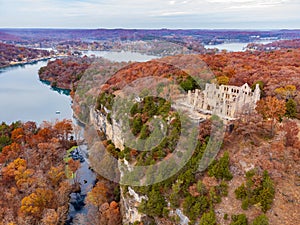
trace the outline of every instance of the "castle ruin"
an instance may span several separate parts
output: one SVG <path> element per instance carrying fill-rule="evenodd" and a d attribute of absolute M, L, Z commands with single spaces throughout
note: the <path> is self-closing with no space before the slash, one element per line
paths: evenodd
<path fill-rule="evenodd" d="M 215 84 L 211 84 L 207 83 L 204 91 L 199 90 L 189 91 L 187 98 L 188 104 L 192 106 L 194 110 L 198 111 L 205 114 L 214 114 L 219 116 L 224 119 L 232 120 L 238 117 L 238 115 L 242 113 L 244 114 L 253 112 L 255 109 L 257 101 L 260 99 L 260 89 L 258 84 L 253 92 L 247 83 L 241 86 L 241 87 L 225 85 L 218 86 Z"/>

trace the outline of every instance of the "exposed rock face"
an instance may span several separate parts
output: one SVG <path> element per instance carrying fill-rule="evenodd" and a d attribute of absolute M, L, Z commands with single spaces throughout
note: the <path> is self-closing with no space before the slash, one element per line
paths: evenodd
<path fill-rule="evenodd" d="M 112 118 L 112 124 L 108 121 L 107 116 L 98 111 L 92 110 L 90 112 L 90 120 L 93 126 L 98 130 L 102 131 L 106 135 L 107 139 L 112 141 L 115 145 L 115 147 L 121 150 L 125 149 L 124 148 L 124 141 L 121 126 Z M 121 208 L 123 216 L 123 220 L 122 223 L 126 225 L 127 224 L 133 223 L 136 221 L 140 221 L 144 215 L 138 212 L 138 207 L 140 203 L 141 203 L 143 199 L 148 200 L 147 196 L 140 196 L 130 187 L 128 187 L 128 191 L 124 191 L 121 185 Z M 125 165 L 131 166 L 125 160 Z M 122 177 L 122 171 L 120 171 Z"/>
<path fill-rule="evenodd" d="M 179 224 L 182 225 L 188 225 L 190 221 L 188 217 L 184 215 L 182 211 L 180 209 L 176 209 L 174 213 L 174 211 L 170 211 L 170 215 L 177 215 L 180 219 L 180 220 Z"/>
<path fill-rule="evenodd" d="M 122 133 L 121 125 L 117 123 L 113 118 L 111 123 L 108 121 L 107 116 L 100 112 L 95 110 L 90 110 L 90 120 L 96 129 L 102 131 L 106 136 L 108 141 L 109 140 L 110 140 L 114 143 L 115 147 L 120 149 L 121 150 L 125 149 L 124 148 L 124 139 Z"/>
<path fill-rule="evenodd" d="M 121 186 L 121 203 L 123 215 L 123 224 L 128 224 L 133 223 L 136 221 L 141 221 L 141 220 L 144 215 L 138 212 L 138 207 L 140 203 L 141 203 L 143 199 L 148 200 L 147 196 L 139 196 L 132 188 L 128 187 L 128 192 L 124 195 L 123 189 Z"/>

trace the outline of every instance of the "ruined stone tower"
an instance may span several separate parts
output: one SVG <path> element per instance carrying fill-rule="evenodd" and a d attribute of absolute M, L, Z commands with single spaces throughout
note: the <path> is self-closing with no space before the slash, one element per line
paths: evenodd
<path fill-rule="evenodd" d="M 198 90 L 197 88 L 194 92 L 189 91 L 187 99 L 188 103 L 193 106 L 194 110 L 204 113 L 217 115 L 224 119 L 233 119 L 237 118 L 239 114 L 244 113 L 250 113 L 254 111 L 256 106 L 256 102 L 260 99 L 260 91 L 258 83 L 255 89 L 253 92 L 247 83 L 241 86 L 241 87 L 225 85 L 218 86 L 215 84 L 209 84 L 207 83 L 204 91 Z"/>

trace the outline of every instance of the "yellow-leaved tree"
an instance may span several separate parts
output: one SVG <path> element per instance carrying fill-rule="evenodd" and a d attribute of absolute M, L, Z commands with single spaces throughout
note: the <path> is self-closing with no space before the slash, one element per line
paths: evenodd
<path fill-rule="evenodd" d="M 52 190 L 47 189 L 37 188 L 33 193 L 28 196 L 23 198 L 21 202 L 21 212 L 27 215 L 31 215 L 37 218 L 41 218 L 43 212 L 46 208 L 50 209 L 53 208 L 53 204 L 54 194 Z"/>

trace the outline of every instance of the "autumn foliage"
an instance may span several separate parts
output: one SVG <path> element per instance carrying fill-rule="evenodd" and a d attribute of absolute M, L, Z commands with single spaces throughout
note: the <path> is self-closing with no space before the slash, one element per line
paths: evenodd
<path fill-rule="evenodd" d="M 278 50 L 270 52 L 253 51 L 239 52 L 223 52 L 216 54 L 208 54 L 201 56 L 203 60 L 213 72 L 216 77 L 223 76 L 227 76 L 229 79 L 229 84 L 240 86 L 247 82 L 250 86 L 251 85 L 258 81 L 262 81 L 264 84 L 264 90 L 267 95 L 274 95 L 274 90 L 277 88 L 283 87 L 287 85 L 294 85 L 299 92 L 300 88 L 299 71 L 300 59 L 300 49 L 293 49 L 291 50 Z"/>
<path fill-rule="evenodd" d="M 123 68 L 113 75 L 102 87 L 102 91 L 109 91 L 111 92 L 115 90 L 119 90 L 123 88 L 127 85 L 138 79 L 142 78 L 153 77 L 159 77 L 168 79 L 172 79 L 178 77 L 184 77 L 184 78 L 188 77 L 188 74 L 175 66 L 164 62 L 150 61 L 149 62 L 139 63 L 133 63 Z"/>
<path fill-rule="evenodd" d="M 63 120 L 53 125 L 49 123 L 45 123 L 38 127 L 32 122 L 28 122 L 24 124 L 18 123 L 14 129 L 8 130 L 7 136 L 11 139 L 11 143 L 4 146 L 0 155 L 0 224 L 29 224 L 41 224 L 42 220 L 46 224 L 61 224 L 65 221 L 68 210 L 68 203 L 71 187 L 65 175 L 65 164 L 63 160 L 67 150 L 73 143 L 69 139 L 72 128 L 72 123 L 68 120 Z M 52 223 L 48 221 L 57 221 Z"/>
<path fill-rule="evenodd" d="M 93 60 L 90 58 L 85 57 L 81 58 L 75 57 L 69 57 L 62 59 L 58 59 L 54 61 L 49 61 L 46 67 L 41 67 L 39 71 L 39 76 L 40 80 L 44 80 L 50 82 L 52 86 L 58 87 L 60 88 L 72 90 L 75 85 L 76 87 L 79 80 L 80 80 L 83 75 L 85 71 L 91 64 Z"/>
<path fill-rule="evenodd" d="M 268 119 L 271 120 L 271 135 L 274 135 L 274 127 L 276 123 L 276 121 L 280 121 L 285 114 L 286 112 L 286 108 L 285 101 L 281 100 L 279 100 L 275 97 L 271 97 L 269 96 L 264 99 L 262 99 L 259 101 L 257 103 L 256 111 L 262 115 L 264 119 Z"/>
<path fill-rule="evenodd" d="M 8 66 L 11 62 L 16 62 L 21 61 L 25 59 L 29 60 L 31 59 L 35 59 L 39 57 L 46 57 L 50 55 L 50 53 L 49 52 L 45 50 L 31 49 L 23 47 L 18 47 L 14 45 L 5 44 L 0 42 L 0 67 Z"/>
<path fill-rule="evenodd" d="M 248 48 L 263 51 L 270 51 L 276 49 L 295 49 L 300 48 L 300 39 L 293 39 L 291 40 L 283 40 L 277 41 L 270 43 L 266 44 L 262 44 L 252 43 L 247 46 Z"/>
<path fill-rule="evenodd" d="M 85 202 L 87 204 L 88 210 L 87 214 L 81 214 L 76 217 L 73 222 L 76 224 L 97 225 L 121 225 L 122 223 L 120 208 L 120 206 L 117 202 L 116 196 L 113 190 L 117 187 L 115 183 L 109 181 L 104 179 L 99 176 L 99 180 L 92 189 L 87 195 Z"/>

